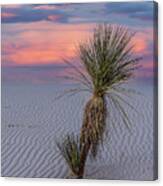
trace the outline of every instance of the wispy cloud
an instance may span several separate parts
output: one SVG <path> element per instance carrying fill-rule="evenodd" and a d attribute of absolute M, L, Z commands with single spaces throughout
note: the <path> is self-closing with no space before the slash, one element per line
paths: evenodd
<path fill-rule="evenodd" d="M 132 18 L 137 18 L 141 20 L 152 20 L 153 18 L 153 2 L 126 2 L 120 3 L 116 2 L 114 3 L 110 3 L 106 4 L 108 12 L 108 13 L 112 14 L 116 14 L 125 15 Z"/>
<path fill-rule="evenodd" d="M 71 58 L 75 57 L 76 53 L 75 52 L 75 48 L 79 41 L 86 39 L 90 35 L 93 25 L 89 25 L 85 24 L 81 25 L 70 25 L 72 24 L 67 25 L 61 24 L 63 25 L 55 25 L 51 23 L 45 22 L 39 22 L 35 25 L 31 24 L 25 25 L 25 28 L 28 28 L 26 32 L 23 28 L 24 25 L 20 25 L 17 29 L 17 33 L 3 37 L 2 42 L 3 53 L 2 56 L 4 66 L 7 61 L 13 64 L 20 65 L 27 64 L 31 65 L 34 64 L 38 64 L 57 63 L 63 58 Z M 28 30 L 28 29 L 32 27 L 32 30 Z"/>
<path fill-rule="evenodd" d="M 37 5 L 32 8 L 35 10 L 56 10 L 57 8 L 57 6 L 53 5 Z"/>
<path fill-rule="evenodd" d="M 2 20 L 4 18 L 12 18 L 16 16 L 15 14 L 11 13 L 10 13 L 5 12 L 1 13 Z"/>
<path fill-rule="evenodd" d="M 70 59 L 68 60 L 74 59 L 78 60 L 76 49 L 76 45 L 90 36 L 96 24 L 103 22 L 126 26 L 132 30 L 137 32 L 131 43 L 134 44 L 133 53 L 144 58 L 141 62 L 142 69 L 137 72 L 137 76 L 144 77 L 152 76 L 154 66 L 153 65 L 153 2 L 135 2 L 131 3 L 123 2 L 121 3 L 105 3 L 59 4 L 19 5 L 2 5 L 2 12 L 1 16 L 2 22 L 2 65 L 4 68 L 2 77 L 9 81 L 13 80 L 15 81 L 20 79 L 27 82 L 34 82 L 55 81 L 54 74 L 59 73 L 66 73 L 67 69 L 65 66 L 63 69 L 63 58 Z M 60 64 L 62 68 L 58 67 Z"/>
<path fill-rule="evenodd" d="M 86 3 L 78 4 L 80 3 L 72 4 L 51 4 L 47 5 L 43 4 L 39 5 L 23 5 L 19 6 L 11 5 L 7 6 L 2 6 L 2 13 L 4 13 L 13 14 L 17 16 L 11 17 L 2 17 L 2 22 L 5 23 L 31 22 L 44 20 L 48 20 L 48 17 L 53 15 L 54 16 L 58 16 L 62 19 L 57 19 L 57 22 L 63 23 L 67 23 L 94 22 L 98 22 L 103 21 L 108 22 L 112 22 L 112 16 L 116 17 L 117 14 L 117 21 L 119 15 L 124 16 L 126 16 L 126 21 L 124 18 L 120 20 L 123 22 L 125 21 L 131 24 L 130 19 L 138 19 L 139 21 L 140 22 L 149 20 L 150 22 L 153 18 L 153 3 L 151 2 L 124 2 L 118 3 L 116 2 L 112 3 Z"/>

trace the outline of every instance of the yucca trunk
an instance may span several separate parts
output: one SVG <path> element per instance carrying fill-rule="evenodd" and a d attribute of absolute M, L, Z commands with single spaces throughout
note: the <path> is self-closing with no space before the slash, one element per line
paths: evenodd
<path fill-rule="evenodd" d="M 93 96 L 86 104 L 83 116 L 83 122 L 80 135 L 80 149 L 81 147 L 80 155 L 80 159 L 79 178 L 82 178 L 84 174 L 84 171 L 85 165 L 89 151 L 90 151 L 94 158 L 96 156 L 97 152 L 98 145 L 101 141 L 102 143 L 103 134 L 105 126 L 106 114 L 106 108 L 104 96 L 102 94 L 101 96 L 93 95 Z"/>

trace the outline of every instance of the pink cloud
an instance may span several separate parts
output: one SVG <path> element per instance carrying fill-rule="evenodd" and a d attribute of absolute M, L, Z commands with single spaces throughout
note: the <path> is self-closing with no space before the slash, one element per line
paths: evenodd
<path fill-rule="evenodd" d="M 48 18 L 49 21 L 56 21 L 60 19 L 62 17 L 58 15 L 49 15 Z"/>
<path fill-rule="evenodd" d="M 154 62 L 152 61 L 148 61 L 144 63 L 143 63 L 142 67 L 145 69 L 153 69 L 154 67 Z"/>
<path fill-rule="evenodd" d="M 23 6 L 24 5 L 14 4 L 8 4 L 6 5 L 1 5 L 5 8 L 19 8 Z"/>
<path fill-rule="evenodd" d="M 57 7 L 53 5 L 52 6 L 50 5 L 39 5 L 41 6 L 37 6 L 32 9 L 41 10 L 53 10 L 57 9 Z"/>
<path fill-rule="evenodd" d="M 2 14 L 1 12 L 1 17 L 4 18 L 9 18 L 17 16 L 16 15 L 12 13 L 3 12 Z"/>
<path fill-rule="evenodd" d="M 2 48 L 3 52 L 2 57 L 3 65 L 5 65 L 5 61 L 9 61 L 13 64 L 18 65 L 45 64 L 58 63 L 64 58 L 68 59 L 72 58 L 76 56 L 76 45 L 81 41 L 85 39 L 89 36 L 91 31 L 92 25 L 83 24 L 81 25 L 77 25 L 55 24 L 47 22 L 40 22 L 33 24 L 34 23 L 23 25 L 19 24 L 16 26 L 15 35 L 10 35 L 5 39 L 4 37 L 4 42 L 2 42 Z"/>
<path fill-rule="evenodd" d="M 133 51 L 138 54 L 144 53 L 143 54 L 143 55 L 149 53 L 148 48 L 149 41 L 150 43 L 153 39 L 152 30 L 147 29 L 145 33 L 143 30 L 143 32 L 141 31 L 137 32 L 133 38 L 131 42 L 134 46 Z"/>
<path fill-rule="evenodd" d="M 41 22 L 25 24 L 7 25 L 14 34 L 6 36 L 4 36 L 4 41 L 2 41 L 2 65 L 34 65 L 55 64 L 62 63 L 62 59 L 65 58 L 70 60 L 76 57 L 76 47 L 79 42 L 86 39 L 92 35 L 92 31 L 95 25 L 93 24 L 56 24 L 45 21 L 39 21 Z M 139 31 L 135 36 L 131 42 L 136 45 L 133 51 L 136 55 L 144 57 L 145 55 L 152 56 L 151 49 L 148 48 L 148 44 L 152 41 L 152 33 L 150 30 L 146 31 Z M 142 65 L 142 71 L 144 68 L 146 74 L 151 74 L 151 69 L 153 69 L 153 60 L 152 62 L 149 57 L 148 59 L 143 59 L 140 64 Z M 48 75 L 53 77 L 53 73 Z M 66 73 L 66 70 L 61 73 Z M 138 72 L 139 76 L 142 75 Z M 9 64 L 6 62 L 9 61 Z"/>

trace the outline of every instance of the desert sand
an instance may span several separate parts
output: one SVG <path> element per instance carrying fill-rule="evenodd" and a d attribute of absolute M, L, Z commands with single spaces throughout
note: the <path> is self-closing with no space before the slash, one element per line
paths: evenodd
<path fill-rule="evenodd" d="M 66 88 L 65 86 L 51 85 L 32 85 L 28 86 L 22 85 L 3 85 L 2 90 L 2 164 L 2 176 L 9 177 L 34 177 L 57 178 L 63 178 L 67 176 L 68 172 L 68 168 L 56 145 L 56 141 L 62 140 L 67 133 L 79 133 L 82 122 L 82 117 L 83 109 L 90 95 L 82 93 L 68 97 L 64 97 L 56 101 L 54 99 L 59 92 Z M 108 117 L 104 148 L 100 150 L 96 160 L 88 159 L 85 174 L 85 178 L 100 179 L 122 179 L 145 180 L 152 180 L 154 172 L 153 167 L 153 134 L 153 110 L 152 87 L 141 89 L 144 95 L 145 96 L 135 96 L 130 103 L 139 111 L 139 115 L 128 107 L 126 107 L 132 122 L 132 126 L 130 132 L 125 126 L 113 109 Z M 115 124 L 114 128 L 112 122 L 109 118 L 111 117 Z"/>

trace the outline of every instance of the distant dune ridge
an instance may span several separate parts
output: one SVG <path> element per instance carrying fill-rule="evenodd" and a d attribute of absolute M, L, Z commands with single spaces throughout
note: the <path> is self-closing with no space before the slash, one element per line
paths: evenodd
<path fill-rule="evenodd" d="M 81 126 L 82 116 L 84 106 L 89 96 L 83 93 L 78 96 L 74 96 L 67 98 L 63 98 L 58 101 L 54 101 L 54 98 L 60 90 L 57 86 L 51 85 L 47 86 L 43 85 L 37 86 L 4 86 L 2 90 L 2 176 L 13 177 L 37 177 L 60 178 L 66 177 L 68 173 L 68 168 L 56 145 L 56 140 L 62 139 L 67 133 L 77 133 Z M 146 96 L 136 96 L 131 102 L 140 113 L 139 115 L 127 107 L 132 123 L 131 131 L 128 131 L 119 118 L 117 114 L 112 117 L 113 122 L 121 126 L 116 129 L 110 123 L 110 119 L 107 125 L 107 132 L 109 135 L 105 134 L 106 142 L 103 150 L 100 151 L 97 157 L 97 161 L 88 160 L 86 167 L 85 178 L 102 179 L 118 179 L 153 180 L 154 171 L 153 166 L 153 123 L 151 118 L 153 117 L 153 110 L 152 87 L 149 92 L 148 89 L 142 93 Z M 113 116 L 114 112 L 113 110 L 111 114 Z"/>

